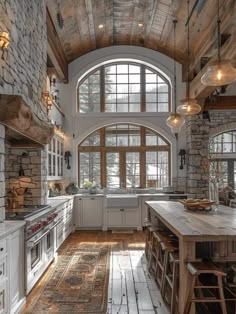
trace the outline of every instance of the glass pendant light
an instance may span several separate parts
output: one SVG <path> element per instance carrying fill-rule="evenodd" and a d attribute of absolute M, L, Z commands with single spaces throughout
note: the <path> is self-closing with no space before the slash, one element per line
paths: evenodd
<path fill-rule="evenodd" d="M 221 37 L 220 26 L 221 22 L 219 14 L 219 0 L 217 2 L 218 17 L 217 20 L 217 43 L 218 55 L 218 59 L 219 60 L 210 62 L 207 68 L 207 72 L 202 76 L 201 80 L 202 84 L 209 86 L 221 86 L 230 84 L 236 80 L 236 70 L 232 65 L 229 60 L 221 60 L 221 51 L 220 53 L 221 45 Z"/>
<path fill-rule="evenodd" d="M 186 115 L 193 115 L 198 114 L 201 110 L 201 106 L 198 104 L 196 99 L 192 98 L 190 98 L 190 37 L 189 24 L 189 20 L 188 18 L 187 25 L 187 32 L 188 36 L 187 45 L 187 81 L 186 94 L 186 98 L 180 101 L 183 103 L 183 104 L 177 107 L 177 111 L 179 114 Z M 189 0 L 188 2 L 188 17 L 189 15 Z"/>
<path fill-rule="evenodd" d="M 176 112 L 176 28 L 177 20 L 173 20 L 174 30 L 174 104 L 175 112 L 170 114 L 171 115 L 167 118 L 166 123 L 171 129 L 172 133 L 179 133 L 181 129 L 185 122 L 184 117 L 180 114 Z"/>

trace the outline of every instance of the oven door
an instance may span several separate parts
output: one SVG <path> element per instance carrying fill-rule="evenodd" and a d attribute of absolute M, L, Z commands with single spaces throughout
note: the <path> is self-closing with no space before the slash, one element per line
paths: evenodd
<path fill-rule="evenodd" d="M 43 234 L 40 238 L 36 240 L 32 239 L 27 240 L 25 245 L 26 263 L 26 268 L 25 272 L 26 278 L 25 283 L 26 281 L 26 293 L 28 294 L 42 274 L 44 267 L 45 263 L 44 258 L 44 239 L 45 235 Z"/>
<path fill-rule="evenodd" d="M 44 251 L 44 259 L 46 264 L 50 263 L 53 260 L 55 251 L 55 226 L 53 226 L 45 236 L 43 239 Z"/>

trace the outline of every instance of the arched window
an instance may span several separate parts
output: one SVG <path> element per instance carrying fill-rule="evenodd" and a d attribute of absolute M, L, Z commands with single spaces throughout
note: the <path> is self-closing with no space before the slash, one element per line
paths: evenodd
<path fill-rule="evenodd" d="M 114 188 L 141 187 L 153 187 L 158 188 L 168 185 L 170 181 L 170 144 L 161 135 L 156 133 L 148 128 L 131 124 L 124 124 L 122 123 L 102 128 L 94 132 L 81 143 L 78 148 L 79 154 L 79 186 L 83 187 L 84 182 L 88 180 L 97 184 L 103 187 Z"/>
<path fill-rule="evenodd" d="M 95 112 L 166 112 L 170 111 L 170 83 L 164 76 L 155 70 L 145 65 L 136 63 L 126 62 L 118 62 L 101 66 L 89 74 L 78 84 L 77 93 L 78 106 L 77 110 L 82 113 Z"/>

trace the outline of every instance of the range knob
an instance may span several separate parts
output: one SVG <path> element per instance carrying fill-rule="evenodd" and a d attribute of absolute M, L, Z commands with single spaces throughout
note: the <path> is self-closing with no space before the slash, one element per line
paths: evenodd
<path fill-rule="evenodd" d="M 48 223 L 48 221 L 46 220 L 44 220 L 41 222 L 43 226 L 46 226 Z"/>

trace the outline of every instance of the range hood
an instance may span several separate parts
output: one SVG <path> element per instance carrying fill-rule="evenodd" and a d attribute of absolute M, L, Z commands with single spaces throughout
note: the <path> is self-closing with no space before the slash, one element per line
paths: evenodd
<path fill-rule="evenodd" d="M 44 145 L 49 143 L 54 133 L 54 127 L 49 121 L 45 121 L 41 119 L 36 116 L 28 105 L 23 100 L 22 96 L 14 95 L 0 95 L 0 123 L 6 126 L 6 139 L 12 144 L 32 144 L 34 143 Z"/>

